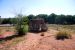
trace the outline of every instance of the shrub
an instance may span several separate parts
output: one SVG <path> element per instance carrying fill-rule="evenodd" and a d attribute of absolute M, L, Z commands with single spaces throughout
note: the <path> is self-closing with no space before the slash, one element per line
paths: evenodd
<path fill-rule="evenodd" d="M 18 35 L 25 35 L 28 31 L 28 25 L 22 25 L 21 27 L 19 26 L 16 27 Z"/>
<path fill-rule="evenodd" d="M 23 28 L 23 32 L 27 33 L 28 31 L 28 25 L 24 25 Z"/>
<path fill-rule="evenodd" d="M 28 23 L 27 20 L 28 22 L 27 18 L 24 18 L 23 20 L 23 15 L 21 14 L 19 14 L 15 17 L 17 17 L 17 21 L 16 28 L 18 35 L 21 35 L 19 36 L 26 34 L 26 33 L 28 29 L 27 24 Z"/>
<path fill-rule="evenodd" d="M 62 40 L 66 38 L 66 39 L 70 39 L 71 38 L 71 34 L 70 34 L 65 31 L 59 31 L 56 35 L 56 39 L 62 39 Z"/>
<path fill-rule="evenodd" d="M 17 34 L 19 35 L 23 35 L 24 34 L 22 26 L 20 29 L 17 25 Z"/>

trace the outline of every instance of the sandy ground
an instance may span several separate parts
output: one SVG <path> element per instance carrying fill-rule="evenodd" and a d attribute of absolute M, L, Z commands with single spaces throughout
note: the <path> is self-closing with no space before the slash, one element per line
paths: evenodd
<path fill-rule="evenodd" d="M 59 31 L 53 30 L 49 30 L 46 32 L 41 32 L 44 33 L 44 36 L 40 36 L 41 33 L 29 33 L 24 37 L 28 38 L 24 40 L 17 44 L 18 45 L 13 46 L 3 49 L 4 50 L 75 50 L 75 35 L 72 36 L 72 39 L 58 40 L 56 40 L 54 35 Z"/>

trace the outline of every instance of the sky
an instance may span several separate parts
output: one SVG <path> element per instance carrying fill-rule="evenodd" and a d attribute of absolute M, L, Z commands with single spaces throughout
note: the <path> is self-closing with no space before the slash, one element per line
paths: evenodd
<path fill-rule="evenodd" d="M 75 0 L 0 0 L 0 15 L 3 19 L 4 18 L 14 17 L 16 14 L 21 13 L 24 15 L 28 15 L 31 14 L 35 15 L 42 14 L 48 14 L 48 15 L 52 13 L 54 13 L 58 15 L 60 14 L 69 15 L 75 15 L 75 5 L 74 7 L 75 3 Z"/>

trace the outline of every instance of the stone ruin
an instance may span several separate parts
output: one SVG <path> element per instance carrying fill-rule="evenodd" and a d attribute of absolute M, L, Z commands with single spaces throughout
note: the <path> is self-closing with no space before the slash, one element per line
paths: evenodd
<path fill-rule="evenodd" d="M 44 19 L 40 18 L 36 18 L 38 19 L 31 19 L 29 22 L 29 31 L 32 32 L 41 32 L 39 31 L 43 32 L 41 31 L 47 31 L 48 28 L 47 27 L 45 21 L 44 23 Z"/>

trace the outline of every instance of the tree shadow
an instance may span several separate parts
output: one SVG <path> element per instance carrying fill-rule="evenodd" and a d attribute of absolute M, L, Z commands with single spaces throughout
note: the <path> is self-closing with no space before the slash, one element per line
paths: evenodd
<path fill-rule="evenodd" d="M 13 40 L 11 39 L 16 38 L 24 36 L 24 35 L 19 36 L 21 35 L 11 35 L 13 36 L 9 36 L 5 38 L 0 38 L 0 41 L 6 40 L 5 41 L 9 40 Z"/>

